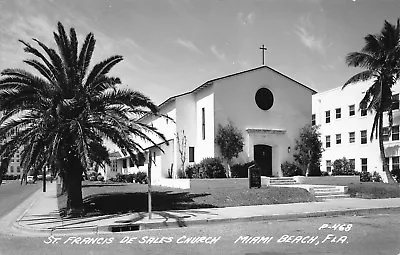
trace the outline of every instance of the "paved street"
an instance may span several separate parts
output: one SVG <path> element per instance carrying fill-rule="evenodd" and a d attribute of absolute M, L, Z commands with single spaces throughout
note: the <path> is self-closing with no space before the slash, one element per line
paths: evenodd
<path fill-rule="evenodd" d="M 0 218 L 4 216 L 26 199 L 36 191 L 41 188 L 42 183 L 30 184 L 24 185 L 26 184 L 20 185 L 20 181 L 16 180 L 8 180 L 0 186 Z"/>
<path fill-rule="evenodd" d="M 42 237 L 28 238 L 24 237 L 0 236 L 0 254 L 131 254 L 257 254 L 261 255 L 306 254 L 372 254 L 396 255 L 400 253 L 400 212 L 383 213 L 358 216 L 346 216 L 311 218 L 306 219 L 239 223 L 230 223 L 184 228 L 153 230 L 148 230 L 100 235 L 85 235 Z"/>

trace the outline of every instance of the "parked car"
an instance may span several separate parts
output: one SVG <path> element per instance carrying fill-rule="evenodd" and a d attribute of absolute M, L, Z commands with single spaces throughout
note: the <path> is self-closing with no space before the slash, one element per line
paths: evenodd
<path fill-rule="evenodd" d="M 32 175 L 28 176 L 27 177 L 27 183 L 34 183 L 34 176 L 30 176 Z"/>

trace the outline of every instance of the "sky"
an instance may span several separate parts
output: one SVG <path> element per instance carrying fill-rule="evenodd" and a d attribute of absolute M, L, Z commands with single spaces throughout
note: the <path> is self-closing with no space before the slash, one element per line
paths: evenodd
<path fill-rule="evenodd" d="M 262 66 L 262 52 L 259 48 L 264 44 L 267 49 L 265 56 L 265 64 L 309 87 L 321 92 L 343 85 L 345 81 L 360 70 L 346 65 L 345 58 L 348 53 L 360 50 L 364 44 L 364 37 L 368 34 L 375 34 L 380 32 L 386 19 L 393 24 L 400 16 L 400 0 L 227 0 L 202 1 L 176 0 L 0 0 L 0 70 L 7 68 L 21 68 L 30 70 L 22 61 L 33 57 L 23 51 L 23 45 L 17 41 L 21 39 L 34 44 L 31 38 L 36 38 L 53 48 L 56 47 L 53 36 L 58 21 L 62 22 L 67 29 L 74 26 L 81 46 L 86 35 L 92 31 L 96 39 L 96 46 L 91 66 L 113 55 L 122 55 L 125 59 L 115 66 L 109 74 L 120 78 L 125 86 L 144 93 L 158 105 L 169 97 L 189 91 L 209 80 L 249 69 Z"/>

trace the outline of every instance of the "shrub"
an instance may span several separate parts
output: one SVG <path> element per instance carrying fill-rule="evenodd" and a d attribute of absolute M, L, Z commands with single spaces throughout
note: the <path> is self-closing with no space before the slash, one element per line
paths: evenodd
<path fill-rule="evenodd" d="M 99 181 L 103 182 L 104 181 L 104 177 L 103 176 L 99 174 L 97 177 L 97 181 Z"/>
<path fill-rule="evenodd" d="M 12 175 L 4 174 L 3 176 L 3 180 L 16 180 L 20 178 L 20 176 L 18 175 Z"/>
<path fill-rule="evenodd" d="M 392 176 L 395 178 L 398 183 L 400 183 L 400 169 L 393 169 L 391 172 Z"/>
<path fill-rule="evenodd" d="M 304 174 L 302 170 L 297 166 L 293 163 L 286 161 L 285 162 L 281 164 L 281 168 L 283 176 L 285 177 L 289 177 L 299 175 L 304 176 Z"/>
<path fill-rule="evenodd" d="M 135 182 L 138 183 L 143 184 L 147 184 L 147 173 L 145 172 L 140 171 L 136 173 L 136 175 Z"/>
<path fill-rule="evenodd" d="M 191 164 L 193 165 L 188 165 L 186 168 L 185 172 L 187 177 L 188 178 L 192 179 L 193 178 L 200 178 L 199 173 L 200 165 L 198 164 Z"/>
<path fill-rule="evenodd" d="M 329 176 L 329 173 L 326 171 L 321 171 L 321 176 Z"/>
<path fill-rule="evenodd" d="M 96 181 L 97 180 L 96 176 L 93 176 L 93 175 L 89 177 L 89 180 L 92 181 Z"/>
<path fill-rule="evenodd" d="M 366 171 L 361 171 L 360 174 L 360 181 L 363 182 L 371 182 L 372 180 L 372 176 L 370 172 Z"/>
<path fill-rule="evenodd" d="M 200 178 L 226 178 L 226 174 L 225 169 L 220 158 L 205 158 L 199 163 L 200 165 Z"/>
<path fill-rule="evenodd" d="M 342 159 L 338 159 L 334 161 L 333 166 L 332 175 L 356 175 L 358 174 L 355 170 L 353 166 L 351 166 L 350 161 L 343 157 Z"/>
<path fill-rule="evenodd" d="M 183 172 L 180 168 L 177 172 L 177 175 L 179 179 L 183 179 L 188 178 L 184 171 Z"/>
<path fill-rule="evenodd" d="M 251 165 L 255 164 L 254 161 L 253 161 L 242 164 L 236 164 L 231 167 L 231 170 L 232 178 L 247 178 L 248 176 L 248 169 Z"/>
<path fill-rule="evenodd" d="M 378 172 L 374 171 L 373 175 L 372 176 L 372 181 L 375 182 L 383 182 L 382 178 Z"/>
<path fill-rule="evenodd" d="M 136 174 L 127 174 L 129 175 L 125 175 L 125 181 L 129 183 L 133 183 L 136 179 Z"/>
<path fill-rule="evenodd" d="M 126 176 L 119 173 L 117 173 L 116 177 L 116 181 L 119 182 L 126 182 Z"/>

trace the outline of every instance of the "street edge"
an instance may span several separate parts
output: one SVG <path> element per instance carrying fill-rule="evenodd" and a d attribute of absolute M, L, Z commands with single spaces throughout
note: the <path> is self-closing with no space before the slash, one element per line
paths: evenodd
<path fill-rule="evenodd" d="M 221 224 L 230 222 L 232 223 L 247 222 L 271 220 L 288 220 L 302 218 L 306 218 L 330 216 L 345 215 L 369 214 L 374 213 L 396 211 L 400 210 L 400 207 L 383 207 L 379 208 L 368 208 L 356 209 L 338 210 L 324 211 L 301 213 L 285 214 L 267 215 L 269 216 L 262 215 L 246 217 L 211 219 L 205 219 L 180 222 L 175 221 L 173 222 L 152 222 L 132 224 L 126 224 L 126 226 L 138 226 L 138 231 L 112 232 L 110 228 L 117 225 L 109 225 L 71 228 L 56 228 L 52 229 L 38 228 L 31 228 L 17 224 L 13 225 L 20 230 L 20 234 L 25 236 L 31 234 L 38 236 L 47 236 L 54 235 L 58 236 L 77 235 L 95 235 L 117 233 L 130 233 L 145 230 L 155 230 L 171 228 L 183 228 L 192 226 L 196 226 L 212 224 Z"/>

